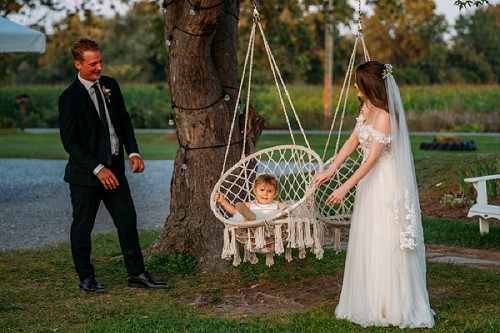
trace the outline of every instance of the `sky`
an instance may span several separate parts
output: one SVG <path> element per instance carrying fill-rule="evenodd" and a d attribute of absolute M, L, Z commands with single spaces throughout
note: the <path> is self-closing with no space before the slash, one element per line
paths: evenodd
<path fill-rule="evenodd" d="M 460 14 L 469 13 L 473 11 L 476 7 L 470 7 L 460 10 L 459 7 L 454 5 L 455 0 L 434 0 L 436 4 L 436 13 L 440 14 L 445 16 L 449 24 L 453 25 Z M 361 11 L 368 11 L 369 6 L 367 6 L 365 0 L 361 0 Z M 358 7 L 358 0 L 349 0 L 352 6 L 356 8 Z M 500 0 L 489 0 L 489 3 L 493 5 L 496 4 L 500 4 Z"/>
<path fill-rule="evenodd" d="M 459 10 L 459 8 L 454 5 L 455 0 L 435 0 L 437 13 L 445 16 L 449 24 L 453 25 L 457 17 L 462 13 L 469 13 L 473 11 L 475 7 Z M 18 15 L 13 15 L 9 16 L 9 19 L 15 22 L 20 24 L 27 25 L 32 24 L 40 15 L 33 13 L 33 18 L 29 18 L 24 16 Z M 366 0 L 361 0 L 361 10 L 369 12 L 369 6 L 366 5 Z M 358 7 L 358 0 L 349 0 L 351 4 L 354 8 Z M 51 14 L 52 19 L 57 20 L 61 18 L 59 14 Z M 52 33 L 52 28 L 49 22 L 46 28 L 48 34 Z M 496 4 L 500 4 L 500 0 L 489 0 L 489 3 L 493 5 Z M 81 0 L 59 0 L 60 3 L 67 3 Z M 124 6 L 118 11 L 122 14 L 127 10 Z M 107 12 L 111 14 L 110 9 L 104 9 L 103 13 Z M 273 1 L 271 0 L 261 0 L 264 1 Z M 109 3 L 109 1 L 105 1 L 104 3 Z"/>

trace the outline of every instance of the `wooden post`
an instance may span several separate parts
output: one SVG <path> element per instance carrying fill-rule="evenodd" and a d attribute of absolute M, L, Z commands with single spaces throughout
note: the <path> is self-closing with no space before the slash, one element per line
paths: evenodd
<path fill-rule="evenodd" d="M 29 97 L 27 94 L 24 94 L 16 96 L 16 103 L 20 105 L 19 124 L 19 125 L 22 131 L 23 130 L 25 129 L 25 103 L 29 102 Z"/>
<path fill-rule="evenodd" d="M 325 49 L 324 72 L 324 117 L 325 121 L 329 121 L 331 116 L 332 102 L 332 85 L 333 77 L 332 79 L 333 57 L 333 31 L 334 33 L 333 24 L 333 0 L 328 0 L 328 4 L 326 5 L 325 16 Z"/>

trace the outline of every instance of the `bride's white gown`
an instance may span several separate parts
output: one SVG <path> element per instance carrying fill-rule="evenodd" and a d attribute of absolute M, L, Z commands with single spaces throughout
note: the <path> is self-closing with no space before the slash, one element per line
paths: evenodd
<path fill-rule="evenodd" d="M 362 117 L 359 117 L 356 128 L 364 161 L 368 157 L 371 141 L 376 140 L 385 144 L 384 150 L 376 165 L 357 185 L 355 202 L 351 223 L 343 283 L 340 299 L 335 312 L 337 318 L 344 318 L 363 326 L 383 326 L 392 325 L 402 327 L 430 327 L 434 325 L 433 312 L 430 307 L 426 285 L 426 274 L 425 251 L 423 244 L 413 249 L 400 249 L 400 228 L 395 222 L 393 204 L 395 199 L 395 178 L 399 173 L 394 167 L 391 156 L 390 137 L 379 132 L 369 125 L 364 125 Z"/>

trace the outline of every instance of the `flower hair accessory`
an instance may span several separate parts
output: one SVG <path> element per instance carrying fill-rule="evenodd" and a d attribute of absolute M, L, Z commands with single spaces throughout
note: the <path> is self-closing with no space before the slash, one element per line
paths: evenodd
<path fill-rule="evenodd" d="M 102 86 L 102 92 L 104 95 L 104 96 L 108 102 L 109 104 L 110 102 L 111 90 L 107 88 L 104 86 Z"/>
<path fill-rule="evenodd" d="M 382 78 L 385 79 L 386 79 L 386 77 L 390 74 L 392 74 L 393 68 L 394 67 L 390 64 L 384 64 L 384 69 L 382 73 Z"/>

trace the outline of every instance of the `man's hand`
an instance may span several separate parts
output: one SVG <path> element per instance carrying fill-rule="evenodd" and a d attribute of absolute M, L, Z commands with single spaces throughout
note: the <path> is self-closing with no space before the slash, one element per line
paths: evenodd
<path fill-rule="evenodd" d="M 106 189 L 115 189 L 119 184 L 118 180 L 113 172 L 109 169 L 105 167 L 103 167 L 97 174 L 97 176 L 105 188 Z"/>
<path fill-rule="evenodd" d="M 129 160 L 129 166 L 130 170 L 134 173 L 141 173 L 144 171 L 145 167 L 144 163 L 140 157 L 138 156 L 132 156 Z"/>

